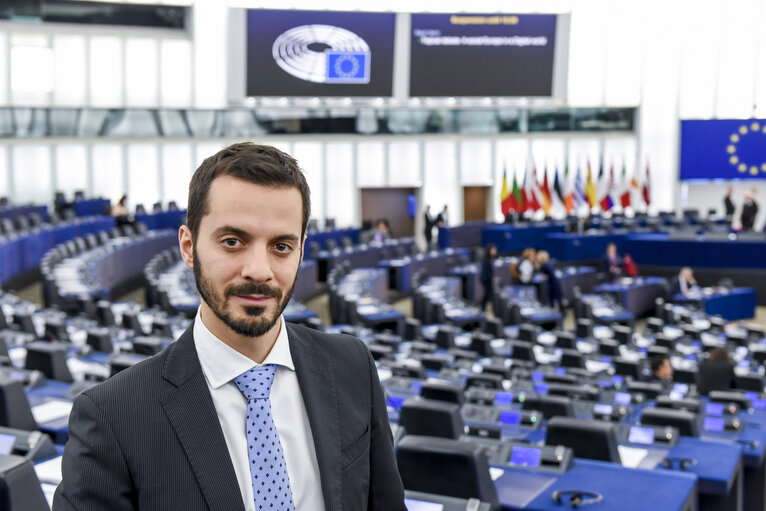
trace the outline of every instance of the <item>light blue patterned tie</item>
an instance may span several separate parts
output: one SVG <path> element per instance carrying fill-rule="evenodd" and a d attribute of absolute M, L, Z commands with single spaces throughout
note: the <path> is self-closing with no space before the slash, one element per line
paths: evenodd
<path fill-rule="evenodd" d="M 256 511 L 294 511 L 294 506 L 287 468 L 277 430 L 272 419 L 269 396 L 277 365 L 271 364 L 259 367 L 255 367 L 236 377 L 234 381 L 248 400 L 246 420 L 246 427 L 251 477 Z"/>

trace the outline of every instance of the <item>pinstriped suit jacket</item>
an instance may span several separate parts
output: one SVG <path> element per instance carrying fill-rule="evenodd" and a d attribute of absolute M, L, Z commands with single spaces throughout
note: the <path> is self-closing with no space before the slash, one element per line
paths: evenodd
<path fill-rule="evenodd" d="M 200 510 L 245 511 L 234 470 L 196 351 L 191 326 L 177 341 L 159 354 L 116 375 L 100 385 L 83 393 L 76 400 L 69 420 L 69 440 L 65 448 L 62 465 L 63 479 L 54 496 L 54 511 L 77 510 Z M 384 397 L 371 356 L 364 343 L 352 337 L 326 334 L 288 323 L 289 343 L 314 439 L 326 511 L 386 510 L 405 511 L 403 491 L 394 456 Z"/>

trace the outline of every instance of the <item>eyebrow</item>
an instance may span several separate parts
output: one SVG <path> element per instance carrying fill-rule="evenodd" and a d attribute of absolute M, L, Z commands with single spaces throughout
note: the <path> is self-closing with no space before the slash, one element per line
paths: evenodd
<path fill-rule="evenodd" d="M 225 225 L 218 228 L 213 231 L 213 237 L 216 237 L 227 234 L 232 234 L 244 239 L 251 239 L 252 235 L 248 232 L 235 226 Z M 283 234 L 275 237 L 270 240 L 272 242 L 296 242 L 300 239 L 297 235 L 289 234 Z"/>

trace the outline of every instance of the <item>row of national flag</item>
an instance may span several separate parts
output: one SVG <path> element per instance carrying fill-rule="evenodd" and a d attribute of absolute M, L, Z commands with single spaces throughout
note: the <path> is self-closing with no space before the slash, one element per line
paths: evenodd
<path fill-rule="evenodd" d="M 584 206 L 591 208 L 599 207 L 603 212 L 610 211 L 618 205 L 623 209 L 628 208 L 648 207 L 651 201 L 649 168 L 648 163 L 641 184 L 636 174 L 628 177 L 624 163 L 620 176 L 616 176 L 612 165 L 608 173 L 601 166 L 598 176 L 594 176 L 589 163 L 584 177 L 578 168 L 573 179 L 571 180 L 568 165 L 560 178 L 559 169 L 555 169 L 553 180 L 549 182 L 547 169 L 543 173 L 543 179 L 539 182 L 535 166 L 527 169 L 520 185 L 514 172 L 512 185 L 509 186 L 506 169 L 504 167 L 501 194 L 501 208 L 503 215 L 513 212 L 523 213 L 529 211 L 535 212 L 541 210 L 547 215 L 552 210 L 565 211 L 568 215 Z"/>

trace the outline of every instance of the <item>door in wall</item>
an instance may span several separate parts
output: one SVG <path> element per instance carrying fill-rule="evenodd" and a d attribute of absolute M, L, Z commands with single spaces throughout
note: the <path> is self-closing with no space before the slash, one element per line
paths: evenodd
<path fill-rule="evenodd" d="M 463 191 L 464 217 L 464 222 L 473 221 L 482 221 L 488 219 L 488 206 L 490 202 L 490 192 L 491 188 L 487 186 L 464 186 Z"/>
<path fill-rule="evenodd" d="M 361 209 L 364 228 L 374 227 L 377 220 L 384 219 L 388 221 L 393 237 L 414 237 L 415 227 L 415 196 L 416 190 L 412 188 L 363 188 L 362 192 Z"/>

